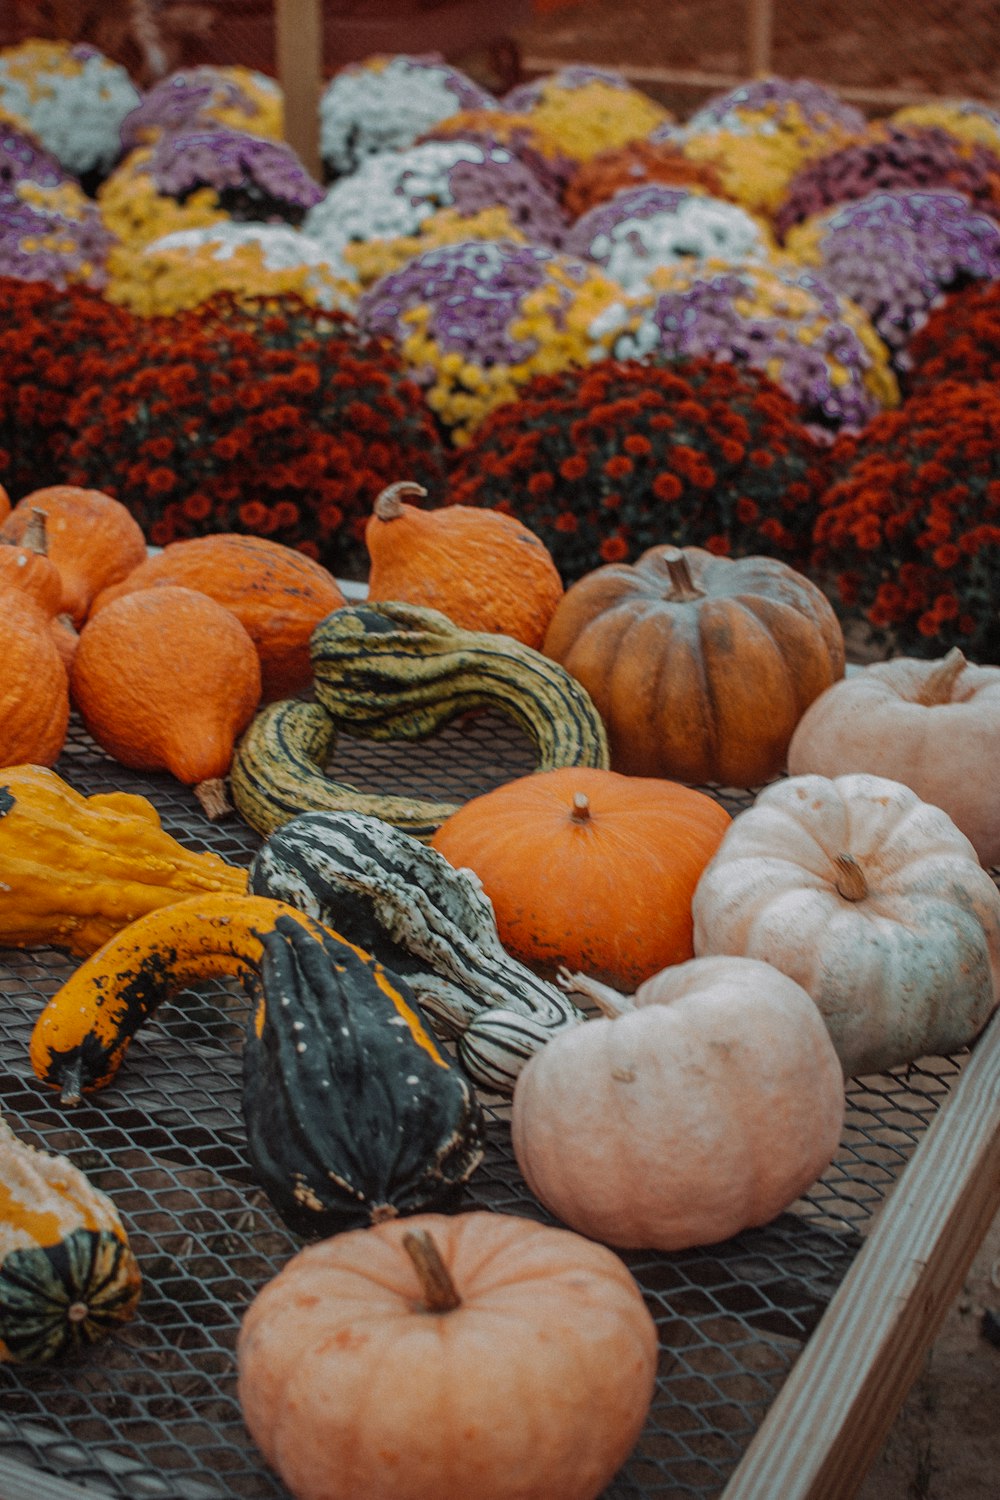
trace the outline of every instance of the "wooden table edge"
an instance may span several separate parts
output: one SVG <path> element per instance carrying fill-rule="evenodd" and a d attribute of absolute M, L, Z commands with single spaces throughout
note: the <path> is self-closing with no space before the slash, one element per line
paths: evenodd
<path fill-rule="evenodd" d="M 895 1184 L 877 1222 L 798 1359 L 719 1499 L 723 1500 L 851 1500 L 877 1454 L 1000 1206 L 1000 1013 L 995 1013 L 949 1094 Z"/>

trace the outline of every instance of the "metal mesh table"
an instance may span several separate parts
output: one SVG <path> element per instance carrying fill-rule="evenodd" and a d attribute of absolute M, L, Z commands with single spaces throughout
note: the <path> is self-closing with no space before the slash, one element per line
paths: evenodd
<path fill-rule="evenodd" d="M 262 1462 L 244 1429 L 235 1393 L 234 1347 L 241 1317 L 253 1295 L 299 1247 L 255 1184 L 246 1151 L 240 1104 L 240 1050 L 248 1003 L 236 983 L 208 981 L 163 1006 L 139 1032 L 113 1085 L 69 1112 L 34 1078 L 28 1060 L 28 1041 L 36 1015 L 78 962 L 55 949 L 0 952 L 0 1111 L 23 1140 L 66 1155 L 115 1199 L 144 1275 L 143 1295 L 136 1320 L 74 1362 L 37 1369 L 0 1365 L 0 1479 L 32 1472 L 58 1492 L 157 1500 L 281 1500 L 286 1491 Z M 631 1458 L 606 1492 L 606 1500 L 718 1498 L 854 1260 L 891 1189 L 961 1073 L 964 1058 L 941 1058 L 849 1085 L 846 1129 L 836 1160 L 807 1196 L 771 1224 L 716 1246 L 679 1253 L 627 1253 L 623 1257 L 641 1286 L 660 1329 L 661 1355 L 656 1397 L 644 1432 Z M 335 775 L 360 787 L 461 801 L 533 768 L 531 746 L 507 720 L 485 713 L 464 718 L 424 745 L 379 745 L 343 738 L 336 749 Z M 147 796 L 178 841 L 248 865 L 260 841 L 234 813 L 214 825 L 204 818 L 190 790 L 168 776 L 134 774 L 110 760 L 75 723 L 56 771 L 83 793 L 121 788 Z M 519 1175 L 509 1140 L 509 1103 L 484 1097 L 489 1129 L 488 1154 L 467 1189 L 466 1205 L 549 1219 Z M 733 814 L 754 800 L 748 789 L 711 790 Z"/>

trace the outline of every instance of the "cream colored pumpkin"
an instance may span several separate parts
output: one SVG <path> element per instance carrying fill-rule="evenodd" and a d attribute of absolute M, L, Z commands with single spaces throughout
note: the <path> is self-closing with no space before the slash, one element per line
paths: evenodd
<path fill-rule="evenodd" d="M 844 1120 L 843 1076 L 829 1035 L 808 994 L 776 969 L 751 959 L 695 959 L 664 969 L 640 985 L 631 1000 L 579 974 L 566 981 L 571 989 L 592 999 L 608 1013 L 551 1039 L 522 1069 L 513 1095 L 512 1142 L 521 1173 L 538 1199 L 572 1229 L 610 1244 L 630 1248 L 673 1250 L 716 1242 L 777 1217 L 822 1174 L 836 1150 Z"/>
<path fill-rule="evenodd" d="M 972 842 L 983 865 L 1000 865 L 1000 666 L 971 665 L 957 647 L 942 659 L 928 660 L 901 657 L 863 667 L 829 687 L 807 709 L 794 732 L 787 755 L 790 775 L 813 773 L 828 776 L 864 771 L 903 782 L 923 799 L 944 809 Z"/>
<path fill-rule="evenodd" d="M 847 1076 L 878 1072 L 928 1055 L 952 1053 L 973 1041 L 994 1011 L 1000 991 L 1000 893 L 977 859 L 974 847 L 943 810 L 923 801 L 910 788 L 890 779 L 860 773 L 831 778 L 804 774 L 766 787 L 752 807 L 737 815 L 699 881 L 692 903 L 695 952 L 701 956 L 730 954 L 756 958 L 779 968 L 809 992 L 824 1016 Z"/>

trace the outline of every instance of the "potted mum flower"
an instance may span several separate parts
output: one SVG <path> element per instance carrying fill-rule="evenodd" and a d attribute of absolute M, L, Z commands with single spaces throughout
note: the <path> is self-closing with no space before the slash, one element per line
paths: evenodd
<path fill-rule="evenodd" d="M 368 559 L 362 535 L 376 495 L 387 484 L 406 477 L 437 491 L 443 482 L 443 441 L 429 410 L 389 344 L 365 337 L 347 315 L 318 309 L 295 297 L 269 297 L 258 304 L 222 294 L 185 313 L 151 320 L 140 348 L 118 350 L 93 365 L 90 382 L 69 413 L 76 434 L 66 457 L 66 481 L 106 490 L 128 506 L 153 544 L 220 531 L 252 532 L 301 549 L 343 576 L 366 577 Z"/>
<path fill-rule="evenodd" d="M 491 413 L 454 461 L 448 492 L 450 502 L 494 508 L 516 516 L 544 540 L 567 584 L 605 562 L 634 561 L 646 548 L 659 543 L 696 544 L 723 555 L 769 554 L 796 565 L 807 553 L 818 498 L 826 483 L 827 448 L 810 435 L 790 398 L 765 375 L 701 357 L 666 366 L 605 358 L 586 368 L 535 377 L 517 399 Z"/>
<path fill-rule="evenodd" d="M 897 411 L 878 416 L 862 433 L 838 439 L 831 453 L 832 482 L 822 497 L 813 535 L 812 568 L 824 579 L 835 604 L 847 618 L 860 619 L 886 651 L 935 657 L 958 645 L 972 660 L 1000 663 L 1000 394 L 994 384 L 947 381 L 911 395 Z"/>

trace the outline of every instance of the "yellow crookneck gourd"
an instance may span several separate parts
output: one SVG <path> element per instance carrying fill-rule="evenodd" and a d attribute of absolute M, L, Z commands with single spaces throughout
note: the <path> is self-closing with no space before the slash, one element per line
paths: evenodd
<path fill-rule="evenodd" d="M 21 764 L 0 771 L 0 947 L 58 946 L 78 955 L 90 955 L 118 931 L 146 913 L 200 893 L 245 892 L 248 874 L 212 853 L 187 850 L 163 829 L 153 805 L 143 797 L 119 791 L 83 797 L 48 767 Z"/>

